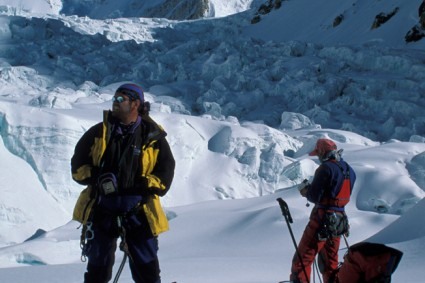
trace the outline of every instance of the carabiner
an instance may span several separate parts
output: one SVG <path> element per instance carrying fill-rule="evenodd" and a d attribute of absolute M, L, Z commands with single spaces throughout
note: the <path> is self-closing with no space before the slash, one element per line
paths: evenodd
<path fill-rule="evenodd" d="M 85 240 L 86 242 L 93 239 L 94 237 L 94 232 L 92 228 L 93 223 L 91 222 L 87 222 L 86 226 L 87 226 L 85 233 Z"/>

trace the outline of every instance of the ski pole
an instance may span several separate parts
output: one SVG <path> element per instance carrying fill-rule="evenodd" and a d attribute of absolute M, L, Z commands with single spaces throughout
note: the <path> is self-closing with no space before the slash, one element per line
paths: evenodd
<path fill-rule="evenodd" d="M 117 219 L 118 228 L 120 228 L 120 234 L 121 242 L 119 246 L 120 250 L 124 251 L 124 255 L 121 263 L 114 279 L 113 283 L 117 283 L 125 265 L 127 258 L 129 259 L 130 263 L 134 264 L 134 261 L 129 250 L 126 239 L 126 230 L 122 224 L 122 216 L 118 216 Z M 138 277 L 140 277 L 139 270 L 136 268 L 134 269 Z"/>
<path fill-rule="evenodd" d="M 350 248 L 347 238 L 345 234 L 343 234 L 343 236 L 345 243 L 347 247 L 348 250 Z"/>
<path fill-rule="evenodd" d="M 290 213 L 289 208 L 287 204 L 282 198 L 278 198 L 277 200 L 281 209 L 283 215 L 287 224 L 293 243 L 295 247 L 296 253 L 301 264 L 303 271 L 308 283 L 309 283 L 308 275 L 307 274 L 306 269 L 302 260 L 302 258 L 299 252 L 297 244 L 293 233 L 290 224 L 293 223 L 293 220 Z"/>
<path fill-rule="evenodd" d="M 114 279 L 113 283 L 117 283 L 125 265 L 127 259 L 128 253 L 128 248 L 126 242 L 126 232 L 123 226 L 122 225 L 122 220 L 120 216 L 118 216 L 117 219 L 117 223 L 118 227 L 120 230 L 120 235 L 121 239 L 120 248 L 124 253 L 124 255 L 123 259 L 121 263 Z"/>
<path fill-rule="evenodd" d="M 117 283 L 122 272 L 126 262 L 127 256 L 127 255 L 125 252 L 124 255 L 123 259 L 121 263 L 114 279 L 113 283 Z"/>

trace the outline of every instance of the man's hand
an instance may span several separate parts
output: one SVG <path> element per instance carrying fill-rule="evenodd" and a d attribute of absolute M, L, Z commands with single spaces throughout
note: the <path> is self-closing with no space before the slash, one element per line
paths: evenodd
<path fill-rule="evenodd" d="M 298 189 L 300 193 L 304 198 L 305 196 L 306 198 L 307 194 L 309 183 L 307 179 L 305 179 L 299 186 L 298 184 Z"/>
<path fill-rule="evenodd" d="M 308 188 L 306 187 L 305 187 L 299 191 L 301 195 L 301 196 L 306 197 L 307 195 Z"/>

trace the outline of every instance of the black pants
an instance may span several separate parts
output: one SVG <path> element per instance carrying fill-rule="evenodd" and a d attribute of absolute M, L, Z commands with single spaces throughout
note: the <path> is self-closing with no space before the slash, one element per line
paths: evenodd
<path fill-rule="evenodd" d="M 156 260 L 146 264 L 137 265 L 130 261 L 130 269 L 132 273 L 133 280 L 137 283 L 160 283 L 161 281 L 159 275 L 159 264 L 158 260 Z M 84 275 L 84 283 L 104 283 L 109 282 L 112 278 L 112 271 L 113 261 L 110 266 L 96 266 L 89 263 L 87 266 L 87 271 Z"/>
<path fill-rule="evenodd" d="M 112 269 L 114 264 L 119 230 L 115 224 L 115 218 L 108 215 L 97 216 L 93 224 L 94 238 L 88 242 L 88 248 L 87 253 L 88 261 L 87 270 L 84 276 L 84 283 L 108 283 L 112 278 Z M 137 283 L 160 283 L 160 271 L 158 258 L 157 254 L 158 250 L 158 239 L 152 235 L 146 220 L 142 217 L 143 224 L 136 228 L 132 227 L 127 227 L 126 232 L 126 242 L 128 247 L 129 255 L 130 268 L 133 280 Z"/>

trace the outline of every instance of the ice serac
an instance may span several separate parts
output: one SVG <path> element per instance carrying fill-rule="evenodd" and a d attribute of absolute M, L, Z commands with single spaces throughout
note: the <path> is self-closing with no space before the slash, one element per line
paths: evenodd
<path fill-rule="evenodd" d="M 161 17 L 170 19 L 175 20 L 187 20 L 203 18 L 208 14 L 209 10 L 209 0 L 187 0 L 183 1 L 179 0 L 167 0 L 160 5 L 151 8 L 146 10 L 146 16 L 153 17 Z"/>
<path fill-rule="evenodd" d="M 84 129 L 79 126 L 73 126 L 73 120 L 65 115 L 61 115 L 57 116 L 49 111 L 50 107 L 39 105 L 36 107 L 20 105 L 14 105 L 5 103 L 0 106 L 0 132 L 4 147 L 5 152 L 13 157 L 18 159 L 26 165 L 34 176 L 33 184 L 27 190 L 41 189 L 54 203 L 60 207 L 62 212 L 69 215 L 73 207 L 73 202 L 80 192 L 81 188 L 75 186 L 70 173 L 70 159 L 77 140 L 83 133 Z M 11 183 L 12 180 L 19 179 L 19 172 L 15 172 L 10 179 L 4 180 Z M 40 118 L 41 123 L 36 119 L 34 117 Z M 12 105 L 13 111 L 10 110 Z M 21 185 L 24 187 L 28 185 Z"/>
<path fill-rule="evenodd" d="M 186 20 L 202 18 L 209 14 L 209 0 L 168 0 L 146 1 L 130 1 L 122 2 L 112 1 L 108 2 L 100 0 L 87 0 L 83 1 L 75 0 L 64 0 L 61 13 L 68 15 L 88 16 L 93 19 L 124 18 L 133 17 L 161 18 L 165 18 L 173 20 Z"/>

